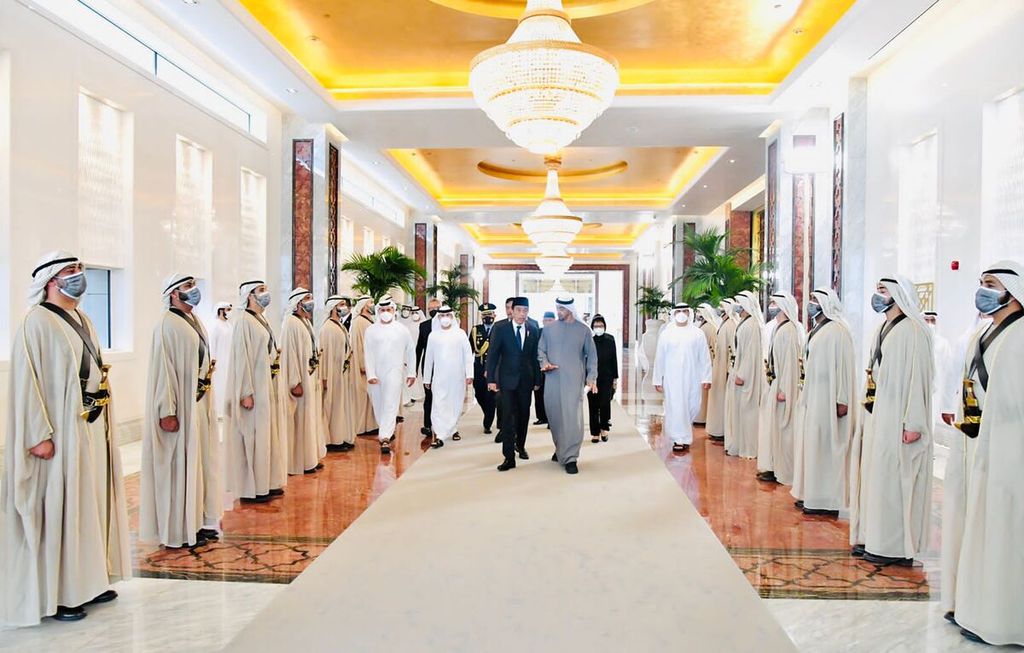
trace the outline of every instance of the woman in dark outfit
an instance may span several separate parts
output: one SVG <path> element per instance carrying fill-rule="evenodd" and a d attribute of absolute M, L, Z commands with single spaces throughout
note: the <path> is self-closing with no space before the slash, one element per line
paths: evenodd
<path fill-rule="evenodd" d="M 597 352 L 598 369 L 596 394 L 588 394 L 590 431 L 593 443 L 607 441 L 610 428 L 610 407 L 617 385 L 618 374 L 617 359 L 617 349 L 614 337 L 606 333 L 606 324 L 602 315 L 594 315 L 591 325 Z"/>

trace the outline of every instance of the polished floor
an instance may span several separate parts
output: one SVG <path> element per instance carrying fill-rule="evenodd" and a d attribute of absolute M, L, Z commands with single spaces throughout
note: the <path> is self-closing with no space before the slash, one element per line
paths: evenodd
<path fill-rule="evenodd" d="M 359 439 L 355 452 L 329 455 L 320 474 L 291 478 L 285 497 L 268 505 L 236 506 L 225 515 L 223 542 L 182 552 L 135 544 L 138 580 L 119 585 L 120 601 L 94 610 L 87 621 L 63 625 L 48 620 L 38 628 L 0 632 L 0 650 L 216 650 L 223 646 L 421 457 L 427 448 L 418 433 L 422 413 L 414 406 L 400 431 L 396 453 L 381 459 L 375 441 Z M 692 503 L 758 593 L 801 651 L 957 651 L 983 648 L 966 643 L 938 612 L 937 561 L 941 483 L 936 483 L 933 551 L 912 569 L 883 569 L 849 557 L 845 522 L 801 515 L 794 509 L 786 488 L 756 482 L 753 462 L 726 457 L 698 431 L 690 453 L 676 456 L 660 434 L 659 406 L 641 396 L 638 378 L 625 378 L 618 400 L 632 418 L 638 430 L 681 488 L 677 501 Z M 132 511 L 136 511 L 138 443 L 123 448 Z M 413 542 L 407 542 L 406 556 L 429 566 L 431 557 Z M 479 430 L 463 434 L 468 438 L 484 438 Z M 586 440 L 583 455 L 593 446 Z M 189 633 L 183 641 L 175 632 Z"/>

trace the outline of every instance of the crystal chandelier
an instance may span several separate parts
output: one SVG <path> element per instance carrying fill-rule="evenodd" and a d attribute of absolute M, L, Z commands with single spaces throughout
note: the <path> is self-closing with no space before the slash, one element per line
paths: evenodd
<path fill-rule="evenodd" d="M 582 43 L 573 30 L 560 0 L 527 0 L 527 6 L 517 28 L 506 43 L 486 50 L 475 57 L 471 64 L 469 83 L 477 103 L 497 126 L 516 144 L 538 154 L 552 154 L 571 144 L 610 105 L 619 82 L 617 63 L 613 57 L 597 48 Z"/>
<path fill-rule="evenodd" d="M 554 256 L 546 255 L 540 255 L 535 258 L 535 262 L 542 273 L 546 276 L 552 277 L 557 284 L 573 264 L 573 258 L 567 255 Z"/>
<path fill-rule="evenodd" d="M 535 211 L 521 224 L 525 233 L 544 255 L 564 255 L 566 249 L 582 229 L 583 219 L 573 214 L 561 198 L 557 172 L 561 162 L 560 158 L 548 157 L 545 161 L 548 167 L 547 185 L 544 198 Z"/>

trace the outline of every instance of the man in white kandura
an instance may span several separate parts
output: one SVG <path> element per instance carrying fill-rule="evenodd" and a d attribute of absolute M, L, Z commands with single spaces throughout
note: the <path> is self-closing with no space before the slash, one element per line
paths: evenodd
<path fill-rule="evenodd" d="M 365 340 L 367 331 L 374 322 L 374 305 L 372 299 L 368 296 L 361 296 L 357 301 L 349 330 L 351 336 L 353 381 L 354 391 L 354 419 L 356 435 L 366 436 L 378 434 L 377 422 L 367 381 L 365 354 Z"/>
<path fill-rule="evenodd" d="M 275 335 L 264 313 L 270 304 L 271 294 L 262 279 L 244 281 L 240 286 L 234 325 L 227 389 L 230 398 L 227 404 L 228 418 L 225 430 L 225 442 L 228 452 L 229 481 L 232 493 L 244 503 L 261 503 L 283 495 L 287 477 L 287 453 L 282 436 L 279 388 L 280 353 Z"/>
<path fill-rule="evenodd" d="M 880 280 L 871 301 L 873 310 L 886 316 L 869 342 L 868 379 L 861 423 L 851 449 L 850 534 L 854 554 L 874 564 L 911 566 L 916 555 L 928 547 L 931 502 L 933 447 L 932 385 L 934 381 L 931 333 L 923 319 L 915 286 L 906 278 L 887 277 Z"/>
<path fill-rule="evenodd" d="M 975 299 L 976 309 L 993 319 L 991 325 L 973 339 L 968 349 L 961 427 L 966 436 L 977 440 L 966 496 L 965 524 L 958 566 L 954 618 L 966 638 L 991 644 L 1024 646 L 1024 474 L 1024 364 L 1024 265 L 1016 261 L 1004 260 L 995 263 L 983 272 Z"/>
<path fill-rule="evenodd" d="M 762 351 L 763 317 L 759 302 L 753 292 L 743 291 L 737 297 L 733 309 L 739 319 L 732 345 L 732 361 L 730 369 L 725 411 L 726 419 L 725 446 L 727 455 L 749 458 L 757 458 L 759 430 L 759 408 L 765 385 L 764 362 Z"/>
<path fill-rule="evenodd" d="M 717 310 L 707 303 L 703 303 L 697 307 L 697 311 L 694 317 L 696 326 L 703 332 L 708 347 L 713 369 L 714 365 L 717 330 L 720 325 L 721 319 Z M 702 390 L 701 410 L 694 419 L 694 424 L 706 427 L 709 405 L 710 385 Z"/>
<path fill-rule="evenodd" d="M 578 460 L 583 437 L 583 418 L 582 407 L 584 391 L 597 393 L 597 352 L 591 329 L 577 319 L 578 311 L 573 298 L 556 298 L 557 320 L 542 330 L 538 350 L 538 358 L 545 385 L 545 407 L 556 450 L 553 460 L 563 464 L 567 473 L 578 474 Z"/>
<path fill-rule="evenodd" d="M 402 398 L 403 387 L 411 386 L 414 382 L 416 373 L 415 344 L 407 329 L 395 320 L 396 306 L 390 295 L 384 295 L 377 304 L 377 322 L 366 329 L 364 348 L 366 381 L 379 429 L 378 436 L 382 454 L 389 454 L 391 450 L 390 444 L 394 440 L 398 413 Z"/>
<path fill-rule="evenodd" d="M 433 448 L 440 448 L 450 438 L 457 441 L 461 439 L 457 430 L 465 402 L 467 389 L 473 382 L 473 356 L 467 335 L 461 328 L 455 325 L 453 311 L 450 306 L 442 305 L 437 315 L 441 329 L 430 333 L 424 358 L 423 374 L 424 386 L 430 389 L 433 396 L 432 412 Z"/>
<path fill-rule="evenodd" d="M 320 367 L 323 389 L 323 411 L 325 423 L 326 450 L 334 452 L 346 452 L 355 448 L 355 428 L 353 411 L 354 391 L 351 363 L 352 351 L 348 332 L 342 324 L 343 317 L 340 313 L 342 307 L 347 308 L 347 301 L 342 297 L 336 295 L 328 298 L 325 304 L 326 317 L 319 331 L 319 339 L 322 349 Z"/>
<path fill-rule="evenodd" d="M 164 280 L 162 293 L 165 311 L 153 331 L 148 375 L 140 479 L 139 537 L 142 542 L 158 542 L 168 548 L 201 545 L 218 538 L 221 499 L 219 458 L 212 450 L 219 452 L 211 377 L 213 364 L 205 330 L 193 312 L 201 300 L 201 294 L 193 276 L 174 273 Z"/>
<path fill-rule="evenodd" d="M 403 325 L 410 331 L 410 335 L 415 342 L 418 340 L 420 328 L 423 320 L 423 312 L 419 306 L 414 306 L 409 309 L 409 316 L 401 320 Z M 406 387 L 403 393 L 403 408 L 409 408 L 418 401 L 422 402 L 425 398 L 425 390 L 421 379 L 418 376 L 412 387 Z"/>
<path fill-rule="evenodd" d="M 765 394 L 762 398 L 758 448 L 758 481 L 792 485 L 793 479 L 796 406 L 799 400 L 800 386 L 801 361 L 806 340 L 806 333 L 801 323 L 795 298 L 790 293 L 780 292 L 771 295 L 767 316 L 776 323 L 772 331 L 766 362 Z"/>
<path fill-rule="evenodd" d="M 115 422 L 100 345 L 90 320 L 77 308 L 86 290 L 85 270 L 78 258 L 62 250 L 45 255 L 33 270 L 28 300 L 30 309 L 12 341 L 5 464 L 0 502 L 3 509 L 4 565 L 2 570 L 3 620 L 9 626 L 31 626 L 48 616 L 61 621 L 77 621 L 86 617 L 86 606 L 115 600 L 117 593 L 108 586 L 131 577 L 129 530 L 119 450 L 113 428 Z"/>
<path fill-rule="evenodd" d="M 704 333 L 692 323 L 690 306 L 684 303 L 676 303 L 672 309 L 669 323 L 659 337 L 654 367 L 654 384 L 657 391 L 665 393 L 665 411 L 663 431 L 673 442 L 673 452 L 682 453 L 689 450 L 693 440 L 692 425 L 701 408 L 702 390 L 710 387 L 712 372 L 710 353 Z"/>
<path fill-rule="evenodd" d="M 804 378 L 798 408 L 794 453 L 794 480 L 791 494 L 797 500 L 795 506 L 806 514 L 837 516 L 848 508 L 848 456 L 855 422 L 856 380 L 857 373 L 852 332 L 844 317 L 842 304 L 837 294 L 829 288 L 821 288 L 812 292 L 806 311 L 813 324 L 804 350 Z"/>
<path fill-rule="evenodd" d="M 710 442 L 724 446 L 726 422 L 725 405 L 729 387 L 728 381 L 735 330 L 738 323 L 735 317 L 732 300 L 725 299 L 720 302 L 718 312 L 719 317 L 712 357 L 712 382 L 708 394 L 708 409 L 705 428 Z"/>
<path fill-rule="evenodd" d="M 208 329 L 211 358 L 216 361 L 218 370 L 213 371 L 213 396 L 215 400 L 215 411 L 218 418 L 226 417 L 227 401 L 227 384 L 228 370 L 230 366 L 230 356 L 233 327 L 229 317 L 232 307 L 229 302 L 219 302 L 216 306 L 216 314 Z"/>
<path fill-rule="evenodd" d="M 288 313 L 283 320 L 281 342 L 281 375 L 284 417 L 283 427 L 288 454 L 288 473 L 292 475 L 314 473 L 323 466 L 320 461 L 326 454 L 326 443 L 323 436 L 322 400 L 322 386 L 319 373 L 320 353 L 311 322 L 315 304 L 311 293 L 306 288 L 293 289 L 288 298 Z"/>

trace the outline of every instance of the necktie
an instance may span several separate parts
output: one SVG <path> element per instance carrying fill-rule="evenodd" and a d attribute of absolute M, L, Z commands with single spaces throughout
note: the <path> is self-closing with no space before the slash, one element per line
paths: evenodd
<path fill-rule="evenodd" d="M 523 347 L 521 328 L 521 325 L 517 325 L 516 332 L 517 342 L 521 351 Z"/>

